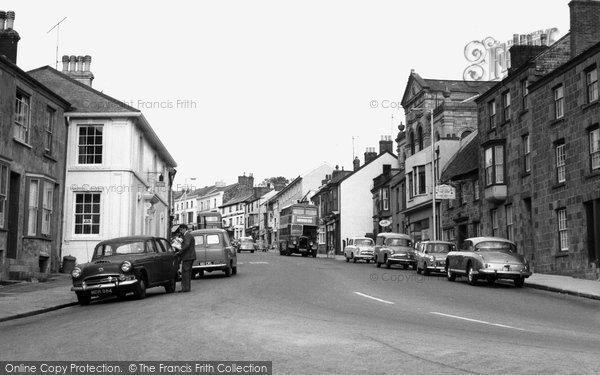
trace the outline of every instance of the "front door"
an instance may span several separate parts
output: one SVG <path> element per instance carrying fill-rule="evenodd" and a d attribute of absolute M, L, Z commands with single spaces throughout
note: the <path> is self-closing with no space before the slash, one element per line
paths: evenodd
<path fill-rule="evenodd" d="M 9 196 L 8 211 L 8 223 L 7 254 L 7 258 L 16 259 L 17 257 L 18 238 L 19 220 L 19 208 L 20 174 L 11 171 L 10 176 Z"/>
<path fill-rule="evenodd" d="M 463 225 L 458 225 L 457 231 L 456 244 L 459 249 L 462 245 L 462 244 L 467 237 L 467 225 L 465 224 L 461 224 Z"/>

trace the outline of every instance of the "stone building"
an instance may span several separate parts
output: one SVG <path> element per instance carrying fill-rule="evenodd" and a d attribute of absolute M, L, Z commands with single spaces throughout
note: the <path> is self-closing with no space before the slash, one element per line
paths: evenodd
<path fill-rule="evenodd" d="M 406 233 L 412 235 L 415 241 L 433 238 L 432 165 L 435 164 L 435 179 L 439 180 L 440 173 L 460 147 L 460 140 L 477 130 L 477 107 L 473 99 L 490 88 L 494 82 L 480 81 L 476 82 L 424 79 L 412 70 L 403 97 L 402 102 L 407 123 L 405 146 L 403 150 L 399 150 L 400 168 L 405 170 L 407 200 L 405 209 L 401 213 L 405 216 Z M 439 201 L 436 201 L 436 239 L 439 238 Z M 432 126 L 434 133 L 432 137 L 431 130 Z M 434 147 L 433 158 L 431 147 Z"/>
<path fill-rule="evenodd" d="M 22 70 L 16 65 L 19 34 L 13 29 L 15 13 L 0 11 L 0 220 L 0 280 L 11 279 L 38 278 L 43 279 L 51 272 L 58 272 L 60 265 L 63 214 L 62 204 L 65 187 L 65 168 L 67 128 L 62 114 L 70 109 L 70 103 Z"/>
<path fill-rule="evenodd" d="M 598 137 L 597 126 L 600 112 L 596 111 L 598 86 L 596 66 L 599 62 L 600 43 L 600 1 L 575 0 L 570 2 L 571 31 L 551 46 L 516 45 L 511 48 L 511 67 L 507 77 L 477 99 L 479 110 L 479 135 L 481 144 L 479 166 L 480 185 L 482 190 L 481 213 L 482 234 L 510 238 L 516 242 L 521 252 L 529 258 L 536 271 L 584 276 L 597 273 L 599 233 L 598 204 L 600 181 L 598 170 Z"/>
<path fill-rule="evenodd" d="M 565 274 L 597 279 L 600 275 L 600 108 L 598 80 L 598 70 L 600 66 L 600 1 L 573 0 L 569 5 L 571 9 L 570 60 L 528 87 L 533 109 L 532 166 L 532 205 L 535 240 L 535 261 L 536 271 Z"/>

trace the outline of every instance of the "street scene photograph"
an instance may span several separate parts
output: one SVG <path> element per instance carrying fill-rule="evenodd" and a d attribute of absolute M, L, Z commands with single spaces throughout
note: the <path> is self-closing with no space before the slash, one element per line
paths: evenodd
<path fill-rule="evenodd" d="M 458 1 L 207 1 L 6 1 L 0 8 L 0 374 L 54 375 L 247 374 L 598 374 L 600 364 L 600 0 Z"/>

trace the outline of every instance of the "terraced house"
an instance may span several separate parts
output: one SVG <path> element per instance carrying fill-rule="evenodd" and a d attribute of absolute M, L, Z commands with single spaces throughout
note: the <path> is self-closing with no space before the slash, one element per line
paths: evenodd
<path fill-rule="evenodd" d="M 60 266 L 60 253 L 63 215 L 62 198 L 65 187 L 65 165 L 67 128 L 62 114 L 70 109 L 70 103 L 33 78 L 17 66 L 17 47 L 21 36 L 13 29 L 15 13 L 0 11 L 0 219 L 0 280 L 11 279 L 44 278 L 51 272 L 57 272 Z"/>

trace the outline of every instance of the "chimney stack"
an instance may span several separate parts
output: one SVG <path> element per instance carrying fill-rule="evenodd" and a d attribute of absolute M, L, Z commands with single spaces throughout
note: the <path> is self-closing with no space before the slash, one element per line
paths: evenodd
<path fill-rule="evenodd" d="M 515 45 L 509 48 L 510 60 L 510 67 L 509 71 L 518 68 L 523 64 L 530 60 L 546 49 L 548 48 L 548 46 L 540 45 Z"/>
<path fill-rule="evenodd" d="M 548 46 L 548 35 L 544 33 L 540 35 L 540 44 L 543 46 Z"/>
<path fill-rule="evenodd" d="M 393 142 L 391 138 L 391 136 L 385 135 L 381 136 L 381 140 L 379 142 L 379 154 L 384 154 L 382 153 L 388 152 L 393 154 Z"/>
<path fill-rule="evenodd" d="M 3 12 L 5 11 L 0 11 L 0 55 L 4 55 L 10 61 L 15 64 L 17 63 L 17 56 L 18 42 L 20 38 L 19 34 L 13 29 L 14 26 L 15 12 L 11 11 Z"/>
<path fill-rule="evenodd" d="M 360 169 L 360 161 L 358 157 L 355 157 L 353 161 L 353 170 L 356 171 L 359 169 Z"/>
<path fill-rule="evenodd" d="M 570 11 L 570 24 L 571 58 L 573 58 L 593 45 L 597 43 L 600 39 L 600 1 L 594 0 L 573 0 L 569 3 Z"/>
<path fill-rule="evenodd" d="M 90 69 L 91 61 L 92 59 L 90 55 L 83 56 L 65 55 L 62 58 L 63 67 L 62 68 L 62 72 L 72 78 L 86 85 L 91 87 L 94 76 Z"/>
<path fill-rule="evenodd" d="M 369 163 L 373 160 L 377 158 L 377 154 L 374 147 L 367 147 L 365 153 L 364 152 L 365 165 Z"/>

